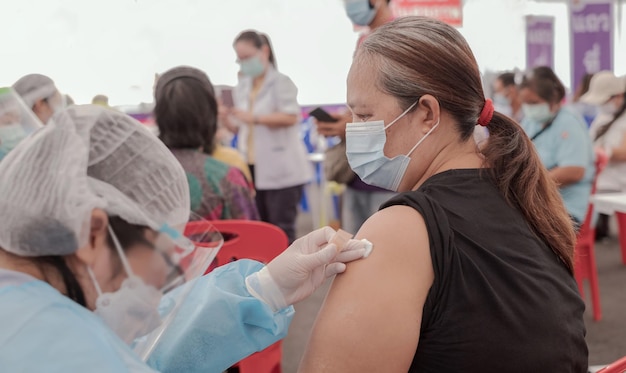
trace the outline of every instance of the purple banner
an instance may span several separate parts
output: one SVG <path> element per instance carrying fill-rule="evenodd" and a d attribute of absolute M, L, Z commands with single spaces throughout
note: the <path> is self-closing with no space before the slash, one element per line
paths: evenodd
<path fill-rule="evenodd" d="M 538 66 L 547 66 L 554 69 L 554 17 L 528 15 L 526 18 L 526 68 L 531 69 Z"/>
<path fill-rule="evenodd" d="M 586 73 L 595 73 L 602 70 L 613 70 L 613 32 L 614 28 L 613 13 L 613 0 L 572 0 L 570 7 L 570 25 L 571 55 L 572 89 L 574 92 Z"/>

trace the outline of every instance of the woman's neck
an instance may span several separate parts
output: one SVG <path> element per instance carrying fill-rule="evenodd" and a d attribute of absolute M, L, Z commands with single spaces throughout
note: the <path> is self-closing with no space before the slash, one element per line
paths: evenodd
<path fill-rule="evenodd" d="M 253 86 L 254 88 L 258 88 L 263 84 L 266 74 L 266 73 L 267 70 L 262 73 L 262 74 L 258 76 L 253 79 Z"/>
<path fill-rule="evenodd" d="M 426 171 L 420 179 L 411 190 L 416 190 L 428 179 L 435 174 L 454 169 L 465 169 L 482 168 L 486 167 L 484 158 L 478 149 L 473 137 L 461 144 L 455 143 L 450 143 L 444 147 L 430 164 Z"/>
<path fill-rule="evenodd" d="M 2 269 L 14 271 L 23 273 L 40 280 L 44 281 L 45 277 L 42 269 L 38 266 L 32 261 L 26 258 L 19 257 L 4 250 L 0 248 L 0 268 Z"/>

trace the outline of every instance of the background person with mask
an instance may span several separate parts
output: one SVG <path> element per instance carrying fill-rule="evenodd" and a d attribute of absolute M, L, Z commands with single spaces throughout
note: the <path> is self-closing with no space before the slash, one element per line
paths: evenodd
<path fill-rule="evenodd" d="M 385 189 L 370 185 L 367 180 L 363 180 L 354 173 L 351 181 L 347 183 L 347 187 L 342 195 L 341 218 L 342 229 L 355 234 L 364 222 L 386 201 L 395 194 Z M 344 0 L 345 10 L 353 25 L 370 28 L 365 32 L 361 34 L 357 43 L 357 48 L 366 39 L 369 34 L 384 24 L 394 19 L 390 6 L 390 0 Z M 343 114 L 333 115 L 337 122 L 328 122 L 316 121 L 318 134 L 329 137 L 338 136 L 345 144 L 346 136 L 346 124 L 352 121 L 352 113 L 347 109 Z"/>
<path fill-rule="evenodd" d="M 233 93 L 235 109 L 225 116 L 230 128 L 235 124 L 238 129 L 238 147 L 250 166 L 256 191 L 256 201 L 261 220 L 274 224 L 284 230 L 291 243 L 296 239 L 295 223 L 298 211 L 298 205 L 302 197 L 304 185 L 312 179 L 312 167 L 308 160 L 305 145 L 301 139 L 299 123 L 300 115 L 300 107 L 297 100 L 297 88 L 290 78 L 277 70 L 275 57 L 268 36 L 249 29 L 238 35 L 233 44 L 241 70 L 241 78 Z"/>
<path fill-rule="evenodd" d="M 16 92 L 20 95 L 27 106 L 30 107 L 42 123 L 46 124 L 55 112 L 59 111 L 65 107 L 64 96 L 59 92 L 51 78 L 40 74 L 29 74 L 19 79 L 13 86 Z"/>
<path fill-rule="evenodd" d="M 159 137 L 171 151 L 184 168 L 190 185 L 191 207 L 195 213 L 208 220 L 240 219 L 247 220 L 258 220 L 259 216 L 254 199 L 254 189 L 239 169 L 228 165 L 211 156 L 215 148 L 217 127 L 217 103 L 213 86 L 205 73 L 195 68 L 187 66 L 180 66 L 171 69 L 160 75 L 155 88 L 155 102 L 154 115 L 159 131 Z"/>
<path fill-rule="evenodd" d="M 554 181 L 559 187 L 564 203 L 574 222 L 578 227 L 584 221 L 591 192 L 592 182 L 595 173 L 594 156 L 591 140 L 588 134 L 586 124 L 581 116 L 569 108 L 560 106 L 565 94 L 565 88 L 554 72 L 548 67 L 536 67 L 525 75 L 520 85 L 520 96 L 525 119 L 521 123 L 527 135 L 531 138 L 542 161 Z"/>
<path fill-rule="evenodd" d="M 518 123 L 522 121 L 523 117 L 522 103 L 521 102 L 517 86 L 515 82 L 515 74 L 512 72 L 507 72 L 499 75 L 493 83 L 494 97 L 494 107 L 502 113 L 509 116 L 517 121 Z"/>
<path fill-rule="evenodd" d="M 26 107 L 21 99 L 11 87 L 0 88 L 0 161 L 23 140 L 31 133 L 42 127 L 41 123 L 30 109 Z"/>
<path fill-rule="evenodd" d="M 319 313 L 299 373 L 424 372 L 479 372 L 484 373 L 587 372 L 587 351 L 583 318 L 584 306 L 572 274 L 575 234 L 556 188 L 521 127 L 506 115 L 495 112 L 491 100 L 485 100 L 478 64 L 460 32 L 444 22 L 424 17 L 402 17 L 378 29 L 359 47 L 347 79 L 347 99 L 355 119 L 347 125 L 347 152 L 351 167 L 359 174 L 372 170 L 391 176 L 375 184 L 401 192 L 366 221 L 356 237 L 368 237 L 377 248 L 367 260 L 351 263 L 348 271 L 335 279 Z M 472 137 L 476 125 L 489 127 L 491 137 L 484 148 L 478 149 Z"/>
<path fill-rule="evenodd" d="M 329 228 L 320 229 L 297 241 L 267 265 L 247 260 L 234 261 L 202 277 L 222 242 L 215 231 L 194 232 L 193 238 L 203 243 L 197 245 L 182 233 L 189 216 L 189 190 L 184 171 L 165 145 L 139 123 L 124 114 L 94 106 L 75 106 L 56 115 L 51 123 L 16 147 L 0 165 L 0 305 L 0 364 L 3 370 L 14 372 L 155 372 L 219 372 L 249 354 L 267 346 L 284 336 L 293 314 L 291 304 L 309 296 L 328 276 L 345 270 L 344 262 L 364 256 L 363 242 L 352 240 L 339 255 L 334 244 L 324 247 L 335 232 Z M 126 344 L 134 341 L 135 352 L 141 351 L 147 365 Z M 179 280 L 188 282 L 165 294 Z"/>
<path fill-rule="evenodd" d="M 611 71 L 601 71 L 594 75 L 590 83 L 589 91 L 581 97 L 580 101 L 590 105 L 595 105 L 598 109 L 598 114 L 592 123 L 589 131 L 594 146 L 603 149 L 609 158 L 609 162 L 597 179 L 597 187 L 599 192 L 626 192 L 626 102 L 625 98 L 626 86 L 626 79 L 622 77 L 616 77 Z M 600 239 L 609 235 L 609 224 L 608 215 L 600 214 L 596 227 L 596 237 Z"/>

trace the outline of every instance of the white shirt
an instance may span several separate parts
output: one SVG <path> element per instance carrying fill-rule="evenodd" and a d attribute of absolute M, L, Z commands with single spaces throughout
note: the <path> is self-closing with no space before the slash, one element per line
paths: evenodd
<path fill-rule="evenodd" d="M 281 189 L 304 184 L 310 181 L 312 177 L 312 166 L 308 160 L 306 148 L 301 138 L 300 127 L 297 122 L 290 126 L 273 128 L 260 124 L 254 125 L 253 141 L 255 162 L 254 175 L 256 189 L 263 190 Z M 267 71 L 264 81 L 255 99 L 252 112 L 256 116 L 261 116 L 278 112 L 282 113 L 300 115 L 300 107 L 297 101 L 297 88 L 290 78 L 270 67 Z M 248 77 L 242 77 L 234 92 L 233 96 L 236 108 L 246 111 L 250 110 L 250 94 L 253 84 L 253 79 Z M 240 126 L 238 137 L 238 147 L 243 155 L 247 154 L 247 140 L 250 130 L 248 126 Z"/>
<path fill-rule="evenodd" d="M 598 190 L 603 191 L 619 191 L 626 192 L 626 161 L 610 161 L 606 167 L 598 177 L 597 186 Z M 594 141 L 594 146 L 602 148 L 610 152 L 610 149 L 620 146 L 624 140 L 626 133 L 626 114 L 619 116 L 604 135 L 598 139 Z M 590 135 L 593 140 L 598 130 L 611 120 L 613 116 L 605 114 L 599 114 L 594 120 L 590 128 Z"/>

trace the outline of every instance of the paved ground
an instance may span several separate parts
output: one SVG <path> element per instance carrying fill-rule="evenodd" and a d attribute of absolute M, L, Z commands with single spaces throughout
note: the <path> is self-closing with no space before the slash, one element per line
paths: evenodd
<path fill-rule="evenodd" d="M 589 302 L 585 316 L 585 320 L 587 327 L 587 341 L 589 348 L 589 359 L 590 365 L 597 365 L 606 364 L 626 355 L 626 266 L 621 264 L 621 260 L 619 246 L 616 238 L 612 238 L 596 245 L 596 256 L 598 268 L 603 319 L 599 322 L 594 322 L 591 316 L 591 306 Z M 308 299 L 296 305 L 296 314 L 283 346 L 283 373 L 295 373 L 300 360 L 303 354 L 314 320 L 331 282 L 329 281 Z M 310 231 L 312 227 L 312 219 L 309 213 L 299 215 L 298 230 L 300 234 Z"/>

